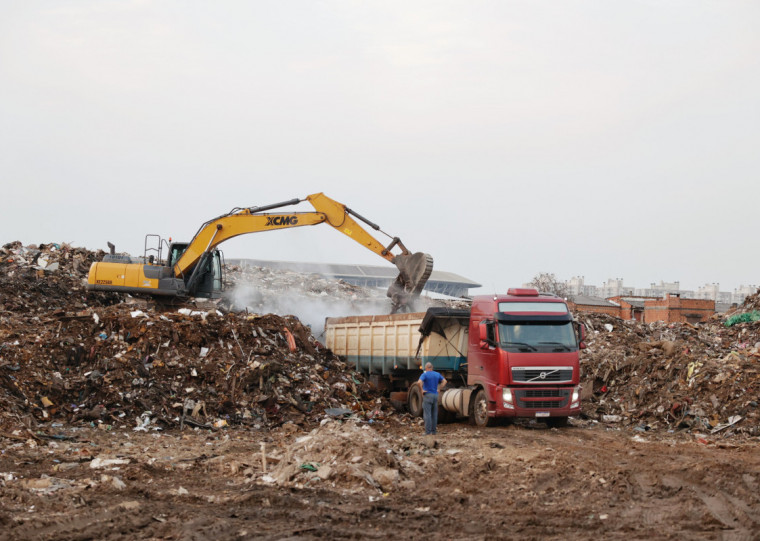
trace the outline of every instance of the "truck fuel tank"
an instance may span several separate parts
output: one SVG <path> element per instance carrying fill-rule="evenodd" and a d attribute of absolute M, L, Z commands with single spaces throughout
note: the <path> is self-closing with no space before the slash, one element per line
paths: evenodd
<path fill-rule="evenodd" d="M 464 416 L 468 416 L 469 405 L 472 392 L 472 389 L 468 388 L 456 388 L 446 390 L 442 393 L 441 400 L 441 406 L 446 410 Z"/>

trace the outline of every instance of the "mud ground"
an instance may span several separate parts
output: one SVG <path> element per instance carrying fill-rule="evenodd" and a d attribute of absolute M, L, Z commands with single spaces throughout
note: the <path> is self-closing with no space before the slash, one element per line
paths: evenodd
<path fill-rule="evenodd" d="M 756 438 L 732 439 L 682 432 L 625 430 L 601 423 L 571 419 L 571 426 L 555 430 L 530 422 L 480 429 L 462 422 L 440 425 L 437 438 L 424 437 L 419 420 L 401 416 L 377 423 L 335 419 L 309 433 L 293 425 L 259 432 L 237 426 L 220 430 L 146 431 L 64 427 L 53 437 L 3 436 L 0 460 L 0 540 L 168 539 L 185 540 L 248 539 L 693 539 L 760 540 L 760 441 Z"/>

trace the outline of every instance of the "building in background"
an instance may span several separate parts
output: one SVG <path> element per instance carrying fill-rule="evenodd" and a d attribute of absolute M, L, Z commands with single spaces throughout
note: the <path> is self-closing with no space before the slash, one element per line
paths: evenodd
<path fill-rule="evenodd" d="M 388 288 L 399 274 L 398 269 L 392 265 L 383 266 L 367 265 L 317 263 L 247 259 L 227 259 L 226 264 L 244 267 L 261 267 L 286 270 L 294 272 L 319 275 L 326 278 L 339 279 L 351 284 L 364 287 Z M 469 289 L 481 287 L 478 283 L 453 273 L 433 270 L 424 287 L 424 291 L 457 298 L 469 297 Z"/>
<path fill-rule="evenodd" d="M 653 283 L 647 288 L 636 288 L 625 285 L 622 278 L 610 278 L 600 287 L 586 284 L 584 276 L 576 276 L 566 281 L 571 309 L 577 312 L 608 314 L 626 320 L 635 320 L 647 323 L 656 321 L 693 323 L 705 321 L 715 313 L 724 313 L 733 307 L 741 305 L 747 297 L 757 292 L 759 287 L 753 285 L 746 286 L 741 285 L 732 292 L 720 291 L 719 283 L 706 284 L 695 291 L 681 289 L 679 281 Z"/>
<path fill-rule="evenodd" d="M 605 281 L 599 291 L 601 292 L 601 297 L 608 298 L 624 295 L 634 295 L 634 288 L 626 287 L 623 283 L 623 278 L 612 279 L 612 278 Z"/>
<path fill-rule="evenodd" d="M 581 276 L 576 276 L 567 281 L 566 283 L 569 295 L 576 297 L 580 296 L 591 297 L 596 297 L 600 296 L 597 286 L 585 284 L 585 277 Z"/>
<path fill-rule="evenodd" d="M 692 324 L 705 321 L 715 314 L 715 301 L 704 299 L 688 299 L 682 298 L 677 294 L 671 294 L 667 293 L 664 298 L 660 299 L 647 300 L 644 304 L 644 323 L 659 321 L 663 321 L 667 323 L 673 323 L 675 322 Z"/>
<path fill-rule="evenodd" d="M 598 297 L 578 296 L 568 301 L 571 310 L 576 312 L 606 314 L 626 320 L 634 320 L 646 323 L 661 321 L 668 323 L 678 322 L 692 324 L 705 321 L 716 313 L 715 301 L 706 299 L 684 299 L 676 294 L 665 293 L 665 297 L 617 296 L 605 300 Z"/>
<path fill-rule="evenodd" d="M 676 296 L 682 299 L 712 300 L 715 304 L 715 311 L 720 312 L 725 312 L 733 306 L 741 305 L 747 297 L 756 293 L 759 288 L 755 285 L 741 285 L 732 292 L 721 291 L 719 283 L 706 284 L 695 291 L 682 289 L 679 281 L 653 283 L 647 288 L 638 288 L 626 286 L 622 278 L 610 278 L 600 287 L 593 285 L 586 284 L 584 276 L 576 276 L 565 282 L 571 299 L 577 298 L 579 306 L 591 306 L 589 298 L 594 297 L 604 300 L 627 299 L 635 304 L 635 309 L 643 308 L 641 299 L 664 299 L 669 295 Z"/>

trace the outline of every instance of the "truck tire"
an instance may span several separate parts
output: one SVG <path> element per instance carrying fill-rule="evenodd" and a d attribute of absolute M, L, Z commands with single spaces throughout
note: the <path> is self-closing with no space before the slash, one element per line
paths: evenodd
<path fill-rule="evenodd" d="M 422 393 L 418 385 L 412 385 L 408 393 L 407 405 L 408 409 L 412 416 L 417 417 L 423 417 L 423 405 L 422 407 L 423 400 Z"/>
<path fill-rule="evenodd" d="M 471 406 L 470 419 L 472 423 L 479 427 L 493 426 L 495 423 L 495 419 L 488 416 L 488 404 L 485 390 L 480 389 L 475 396 Z"/>
<path fill-rule="evenodd" d="M 567 426 L 568 422 L 568 417 L 552 417 L 545 420 L 549 428 L 559 428 Z"/>

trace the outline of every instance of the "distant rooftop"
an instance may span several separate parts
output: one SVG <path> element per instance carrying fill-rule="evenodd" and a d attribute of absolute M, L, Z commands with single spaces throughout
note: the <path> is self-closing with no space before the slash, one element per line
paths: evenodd
<path fill-rule="evenodd" d="M 602 306 L 617 307 L 618 305 L 605 299 L 599 297 L 580 295 L 572 295 L 572 300 L 576 305 L 595 306 Z"/>
<path fill-rule="evenodd" d="M 386 266 L 300 262 L 263 260 L 253 259 L 226 259 L 226 263 L 231 265 L 273 268 L 308 274 L 316 274 L 326 277 L 333 277 L 355 285 L 366 287 L 388 287 L 398 275 L 398 269 L 390 264 Z M 433 270 L 424 288 L 425 291 L 455 297 L 469 297 L 468 289 L 481 287 L 482 285 L 454 273 L 442 271 Z"/>

